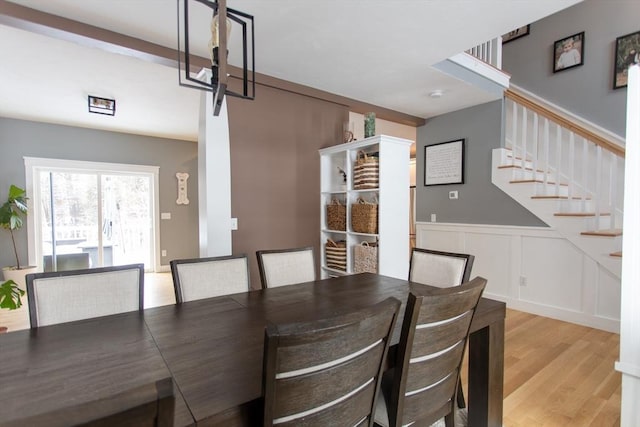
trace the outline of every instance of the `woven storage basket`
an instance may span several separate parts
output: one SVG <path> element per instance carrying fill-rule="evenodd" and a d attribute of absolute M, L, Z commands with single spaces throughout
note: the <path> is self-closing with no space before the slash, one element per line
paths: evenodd
<path fill-rule="evenodd" d="M 346 231 L 346 205 L 340 203 L 340 202 L 337 198 L 333 198 L 330 204 L 326 205 L 326 216 L 327 228 L 331 230 Z"/>
<path fill-rule="evenodd" d="M 359 197 L 358 202 L 351 205 L 351 227 L 354 232 L 373 234 L 378 234 L 378 206 L 377 201 L 372 203 L 366 201 Z"/>
<path fill-rule="evenodd" d="M 346 262 L 347 255 L 346 241 L 340 241 L 336 242 L 328 238 L 325 246 L 325 250 L 326 266 L 337 270 L 346 271 L 347 260 Z"/>
<path fill-rule="evenodd" d="M 354 246 L 354 273 L 361 273 L 366 272 L 377 273 L 377 242 L 368 242 L 364 241 L 359 245 Z"/>
<path fill-rule="evenodd" d="M 353 175 L 353 188 L 357 190 L 360 189 L 367 189 L 378 188 L 379 184 L 379 158 L 367 155 L 364 151 L 358 151 L 357 158 L 354 166 Z"/>

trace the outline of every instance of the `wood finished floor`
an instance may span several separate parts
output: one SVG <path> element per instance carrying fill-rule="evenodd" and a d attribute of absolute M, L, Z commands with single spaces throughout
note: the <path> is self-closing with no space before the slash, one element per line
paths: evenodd
<path fill-rule="evenodd" d="M 621 375 L 613 369 L 619 354 L 619 335 L 552 319 L 513 310 L 507 310 L 505 337 L 504 427 L 553 427 L 620 426 Z M 145 308 L 175 303 L 170 273 L 145 275 Z M 0 310 L 0 325 L 8 326 L 10 331 L 29 328 L 28 311 L 25 298 L 23 308 L 14 311 Z M 467 375 L 463 371 L 463 383 Z"/>

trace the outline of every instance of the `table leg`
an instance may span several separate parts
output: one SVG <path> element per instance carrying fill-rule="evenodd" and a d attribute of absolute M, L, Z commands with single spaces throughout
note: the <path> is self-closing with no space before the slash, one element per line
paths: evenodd
<path fill-rule="evenodd" d="M 468 399 L 469 417 L 469 427 L 502 427 L 504 366 L 504 318 L 470 334 L 469 340 L 469 395 Z"/>

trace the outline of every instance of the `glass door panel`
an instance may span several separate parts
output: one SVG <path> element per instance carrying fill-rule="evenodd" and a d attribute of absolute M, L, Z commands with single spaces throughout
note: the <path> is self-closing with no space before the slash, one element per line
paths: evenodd
<path fill-rule="evenodd" d="M 41 210 L 41 241 L 44 271 L 57 271 L 100 266 L 98 259 L 92 259 L 91 254 L 85 247 L 99 240 L 98 229 L 98 182 L 96 174 L 45 171 L 40 171 L 40 201 L 39 206 Z"/>

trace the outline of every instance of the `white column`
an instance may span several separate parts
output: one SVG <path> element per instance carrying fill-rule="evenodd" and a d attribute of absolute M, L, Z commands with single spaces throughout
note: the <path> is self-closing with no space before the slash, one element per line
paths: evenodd
<path fill-rule="evenodd" d="M 231 190 L 229 130 L 226 103 L 225 99 L 219 116 L 213 116 L 212 93 L 204 91 L 201 96 L 201 103 L 199 125 L 198 152 L 198 186 L 199 208 L 199 244 L 201 257 L 230 255 L 232 251 L 231 220 Z"/>
<path fill-rule="evenodd" d="M 629 427 L 640 426 L 640 412 L 637 407 L 640 400 L 640 264 L 638 260 L 640 256 L 640 66 L 636 65 L 629 69 L 627 93 L 627 115 L 624 195 L 623 246 L 621 289 L 621 317 L 620 358 L 615 367 L 622 374 L 621 426 Z"/>

